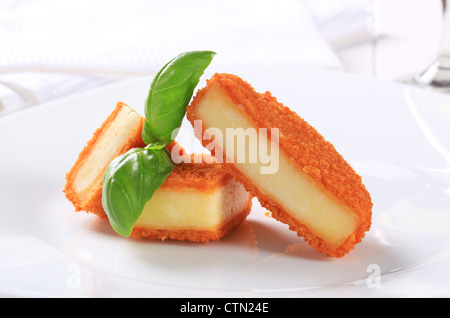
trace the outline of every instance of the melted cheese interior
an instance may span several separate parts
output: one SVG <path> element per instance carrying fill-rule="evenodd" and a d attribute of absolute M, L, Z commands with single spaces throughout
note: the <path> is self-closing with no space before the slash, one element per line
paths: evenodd
<path fill-rule="evenodd" d="M 268 165 L 259 160 L 253 163 L 249 161 L 243 162 L 238 162 L 238 156 L 249 149 L 248 142 L 239 144 L 227 142 L 226 131 L 231 128 L 256 129 L 255 124 L 242 110 L 241 105 L 236 105 L 226 93 L 218 86 L 212 86 L 196 107 L 196 118 L 202 119 L 203 128 L 210 128 L 219 129 L 221 134 L 214 135 L 214 144 L 216 148 L 223 144 L 223 151 L 227 154 L 234 153 L 234 158 L 228 158 L 234 160 L 236 167 L 261 191 L 273 199 L 299 221 L 304 224 L 316 235 L 321 238 L 332 247 L 339 247 L 349 235 L 353 233 L 357 225 L 357 218 L 350 209 L 340 204 L 330 195 L 322 190 L 310 178 L 295 167 L 291 159 L 281 151 L 278 154 L 279 165 L 276 173 L 263 174 L 261 168 Z M 257 138 L 265 138 L 262 134 Z M 269 139 L 265 141 L 271 143 Z"/>
<path fill-rule="evenodd" d="M 191 229 L 214 230 L 234 216 L 240 213 L 248 205 L 250 194 L 244 189 L 243 185 L 231 179 L 225 185 L 221 185 L 214 189 L 203 191 L 188 187 L 175 189 L 162 187 L 156 191 L 151 199 L 145 206 L 142 214 L 136 222 L 136 226 L 155 229 Z"/>

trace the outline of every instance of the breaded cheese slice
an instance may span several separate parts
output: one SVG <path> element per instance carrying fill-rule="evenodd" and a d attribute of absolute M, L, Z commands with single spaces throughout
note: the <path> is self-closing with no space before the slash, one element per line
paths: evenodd
<path fill-rule="evenodd" d="M 206 242 L 218 240 L 244 221 L 251 209 L 252 196 L 245 189 L 242 184 L 237 182 L 223 168 L 220 163 L 207 163 L 203 159 L 201 163 L 185 163 L 175 164 L 172 172 L 146 205 L 132 232 L 131 237 L 139 238 L 144 237 L 152 239 L 170 239 Z M 107 167 L 112 160 L 132 148 L 145 146 L 141 136 L 144 119 L 132 109 L 123 103 L 119 102 L 114 110 L 95 133 L 80 154 L 74 165 L 66 175 L 65 195 L 72 203 L 77 211 L 84 211 L 95 214 L 103 218 L 107 217 L 102 205 L 102 183 L 103 175 Z"/>
<path fill-rule="evenodd" d="M 201 162 L 203 163 L 184 163 L 176 164 L 173 171 L 167 178 L 160 189 L 156 190 L 153 196 L 145 206 L 142 214 L 137 221 L 131 235 L 136 238 L 143 237 L 154 239 L 172 239 L 199 242 L 217 241 L 238 225 L 244 222 L 252 207 L 252 196 L 247 192 L 242 184 L 238 182 L 228 173 L 223 169 L 222 164 Z"/>
<path fill-rule="evenodd" d="M 100 216 L 107 217 L 102 206 L 102 181 L 105 170 L 111 161 L 115 158 L 133 148 L 138 147 L 146 147 L 141 137 L 144 118 L 124 103 L 118 102 L 115 108 L 112 112 L 95 132 L 79 155 L 75 163 L 66 176 L 66 184 L 64 190 L 65 195 L 72 203 L 77 211 L 84 211 L 94 213 Z"/>
<path fill-rule="evenodd" d="M 237 76 L 229 74 L 215 74 L 207 83 L 206 87 L 198 91 L 187 110 L 187 117 L 196 130 L 196 135 L 207 148 L 211 150 L 237 180 L 243 183 L 247 190 L 259 199 L 262 206 L 269 210 L 274 218 L 286 224 L 319 251 L 329 256 L 341 257 L 349 252 L 364 236 L 371 226 L 372 204 L 371 198 L 360 177 L 336 150 L 333 145 L 325 140 L 317 131 L 298 115 L 280 103 L 268 92 L 261 94 L 255 91 L 251 85 Z M 237 149 L 236 142 L 231 142 L 227 135 L 230 130 L 235 131 L 239 129 L 246 131 L 252 130 L 258 133 L 258 142 L 265 138 L 263 143 L 276 143 L 278 166 L 275 173 L 262 173 L 265 163 L 260 160 L 252 162 L 241 160 L 250 154 L 242 155 L 242 151 L 249 152 L 250 146 L 249 142 L 241 143 L 241 149 Z M 260 128 L 278 128 L 279 132 L 276 140 L 271 140 L 269 132 L 264 135 L 259 134 Z M 209 131 L 217 132 L 208 136 Z"/>

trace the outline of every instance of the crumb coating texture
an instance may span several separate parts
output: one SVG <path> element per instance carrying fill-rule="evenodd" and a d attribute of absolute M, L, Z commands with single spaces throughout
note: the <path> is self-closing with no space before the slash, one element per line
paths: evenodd
<path fill-rule="evenodd" d="M 329 142 L 301 117 L 278 101 L 270 92 L 258 93 L 251 85 L 234 74 L 216 74 L 207 81 L 207 86 L 197 92 L 187 110 L 187 117 L 193 126 L 195 120 L 202 119 L 196 117 L 196 107 L 211 87 L 218 84 L 236 105 L 240 105 L 243 110 L 253 122 L 256 128 L 278 128 L 280 133 L 279 142 L 280 150 L 290 158 L 298 170 L 308 176 L 323 189 L 334 197 L 343 205 L 348 207 L 358 216 L 359 224 L 353 234 L 337 249 L 331 249 L 320 238 L 315 236 L 307 227 L 288 213 L 275 201 L 257 189 L 248 178 L 241 173 L 233 164 L 223 164 L 237 180 L 243 183 L 248 191 L 259 199 L 261 205 L 271 211 L 274 218 L 289 225 L 290 229 L 295 231 L 319 251 L 329 256 L 342 257 L 352 249 L 356 243 L 360 242 L 371 226 L 372 200 L 360 177 Z M 202 141 L 205 147 L 210 141 Z M 209 128 L 203 125 L 203 129 Z"/>

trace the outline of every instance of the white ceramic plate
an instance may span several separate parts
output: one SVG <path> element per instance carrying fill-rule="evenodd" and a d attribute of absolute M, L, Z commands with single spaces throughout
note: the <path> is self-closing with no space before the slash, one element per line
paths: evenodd
<path fill-rule="evenodd" d="M 117 101 L 121 100 L 142 113 L 151 78 L 143 78 L 127 81 L 29 109 L 0 119 L 0 296 L 101 297 L 406 297 L 450 296 L 450 256 L 450 98 L 397 84 L 333 72 L 308 69 L 216 69 L 212 63 L 204 78 L 208 78 L 213 72 L 220 71 L 235 73 L 253 84 L 258 91 L 270 90 L 279 100 L 297 112 L 331 141 L 362 177 L 374 201 L 373 224 L 365 239 L 348 255 L 339 259 L 329 258 L 318 253 L 284 225 L 267 216 L 257 202 L 246 222 L 220 241 L 208 244 L 197 244 L 173 241 L 154 241 L 126 239 L 114 234 L 108 223 L 82 212 L 76 213 L 62 193 L 66 173 L 93 132 L 113 109 Z M 186 138 L 190 128 L 185 123 L 182 138 Z"/>

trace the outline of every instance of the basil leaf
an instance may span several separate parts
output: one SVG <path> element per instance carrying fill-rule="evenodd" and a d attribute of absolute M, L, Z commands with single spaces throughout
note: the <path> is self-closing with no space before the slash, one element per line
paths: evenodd
<path fill-rule="evenodd" d="M 111 225 L 116 232 L 123 236 L 129 236 L 146 203 L 150 200 L 154 193 L 163 183 L 167 177 L 173 170 L 173 165 L 169 157 L 164 149 L 165 144 L 151 144 L 144 148 L 135 148 L 120 156 L 113 160 L 108 166 L 103 177 L 102 203 Z"/>
<path fill-rule="evenodd" d="M 181 54 L 170 61 L 160 70 L 153 80 L 151 84 L 145 107 L 145 113 L 146 121 L 144 125 L 142 135 L 143 141 L 147 144 L 159 141 L 168 145 L 176 137 L 171 135 L 174 130 L 180 127 L 186 111 L 186 108 L 190 101 L 194 90 L 206 68 L 211 62 L 216 53 L 209 51 L 194 51 Z"/>

